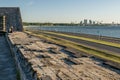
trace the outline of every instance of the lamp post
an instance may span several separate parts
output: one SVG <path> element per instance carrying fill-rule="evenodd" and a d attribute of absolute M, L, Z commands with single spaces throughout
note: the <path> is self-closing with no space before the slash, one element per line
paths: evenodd
<path fill-rule="evenodd" d="M 98 39 L 100 40 L 101 39 L 101 35 L 99 30 L 97 31 L 98 35 Z"/>

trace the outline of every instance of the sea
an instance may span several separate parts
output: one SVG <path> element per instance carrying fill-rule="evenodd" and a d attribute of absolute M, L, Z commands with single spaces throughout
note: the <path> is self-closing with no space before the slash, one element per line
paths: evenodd
<path fill-rule="evenodd" d="M 101 36 L 106 36 L 111 37 L 120 38 L 120 26 L 27 26 L 26 28 L 34 30 L 43 30 L 52 31 L 67 32 L 76 33 L 89 34 Z"/>

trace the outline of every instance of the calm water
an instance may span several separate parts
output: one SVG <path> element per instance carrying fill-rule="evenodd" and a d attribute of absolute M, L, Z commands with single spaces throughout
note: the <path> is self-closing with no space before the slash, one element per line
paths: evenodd
<path fill-rule="evenodd" d="M 27 28 L 38 30 L 42 30 L 57 31 L 65 32 L 80 33 L 91 34 L 96 35 L 107 36 L 111 37 L 115 37 L 120 38 L 120 26 L 88 26 L 84 27 L 83 25 L 83 27 L 79 26 L 52 26 L 54 27 L 49 26 L 45 27 L 44 25 L 44 27 L 40 26 L 42 27 L 36 26 L 30 26 Z"/>

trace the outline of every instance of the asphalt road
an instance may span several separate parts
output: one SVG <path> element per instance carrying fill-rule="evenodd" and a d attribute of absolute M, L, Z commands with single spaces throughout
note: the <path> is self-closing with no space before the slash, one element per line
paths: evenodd
<path fill-rule="evenodd" d="M 5 38 L 5 36 L 1 35 L 0 36 L 0 80 L 17 80 L 16 77 L 16 69 L 14 60 L 10 52 L 10 50 Z"/>
<path fill-rule="evenodd" d="M 109 46 L 97 43 L 92 42 L 79 39 L 70 38 L 68 37 L 60 36 L 53 34 L 43 33 L 45 34 L 57 37 L 68 40 L 74 42 L 79 43 L 84 45 L 93 47 L 98 49 L 102 51 L 102 50 L 109 51 L 113 52 L 119 55 L 120 55 L 120 48 Z"/>

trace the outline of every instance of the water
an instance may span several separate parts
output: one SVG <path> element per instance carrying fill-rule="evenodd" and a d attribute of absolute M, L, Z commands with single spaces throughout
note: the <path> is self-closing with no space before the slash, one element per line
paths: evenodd
<path fill-rule="evenodd" d="M 42 30 L 57 31 L 65 32 L 80 33 L 88 34 L 97 35 L 106 36 L 120 38 L 120 26 L 43 26 L 45 27 L 41 26 L 28 26 L 30 27 L 26 27 L 28 28 L 36 30 Z"/>

